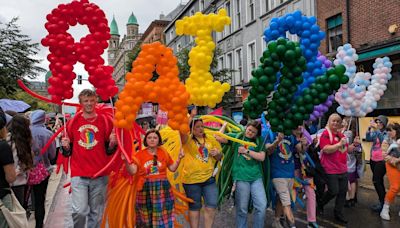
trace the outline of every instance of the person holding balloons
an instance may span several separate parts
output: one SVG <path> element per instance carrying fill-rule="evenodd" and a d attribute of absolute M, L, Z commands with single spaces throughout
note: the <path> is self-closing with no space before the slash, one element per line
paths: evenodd
<path fill-rule="evenodd" d="M 145 149 L 141 150 L 135 155 L 140 164 L 128 163 L 124 156 L 121 157 L 125 161 L 126 169 L 130 175 L 138 175 L 144 179 L 144 183 L 141 189 L 137 191 L 136 202 L 136 227 L 173 227 L 174 215 L 173 216 L 174 200 L 174 196 L 169 182 L 167 178 L 167 169 L 172 172 L 176 171 L 184 155 L 182 149 L 178 156 L 178 159 L 174 162 L 167 151 L 161 147 L 162 145 L 162 139 L 160 134 L 156 129 L 151 129 L 146 132 L 144 139 L 144 143 Z"/>
<path fill-rule="evenodd" d="M 194 202 L 189 204 L 189 220 L 191 228 L 199 228 L 200 210 L 202 207 L 202 201 L 205 205 L 204 216 L 204 224 L 206 228 L 211 228 L 213 223 L 217 206 L 218 196 L 218 190 L 213 172 L 216 163 L 222 159 L 221 146 L 213 136 L 205 133 L 203 121 L 200 119 L 193 118 L 197 113 L 196 109 L 191 109 L 190 131 L 190 135 L 181 134 L 181 138 L 185 157 L 183 160 L 182 177 L 183 186 L 187 197 L 192 199 Z"/>
<path fill-rule="evenodd" d="M 384 177 L 386 173 L 386 168 L 381 145 L 388 136 L 387 135 L 386 127 L 388 122 L 388 118 L 383 115 L 379 115 L 375 120 L 370 122 L 370 125 L 366 133 L 366 141 L 373 143 L 371 149 L 371 153 L 370 164 L 373 175 L 373 180 L 374 186 L 379 198 L 379 204 L 373 205 L 371 209 L 376 212 L 380 212 L 382 209 L 386 192 L 384 184 Z"/>
<path fill-rule="evenodd" d="M 318 206 L 318 210 L 323 214 L 323 207 L 331 200 L 336 197 L 334 212 L 334 216 L 336 220 L 347 225 L 347 221 L 342 212 L 346 200 L 346 196 L 348 185 L 347 162 L 347 157 L 348 145 L 346 137 L 340 132 L 342 119 L 337 113 L 334 113 L 329 116 L 326 128 L 322 134 L 320 139 L 321 157 L 321 163 L 326 173 L 328 190 L 324 194 Z M 355 148 L 350 148 L 348 149 L 352 150 Z"/>

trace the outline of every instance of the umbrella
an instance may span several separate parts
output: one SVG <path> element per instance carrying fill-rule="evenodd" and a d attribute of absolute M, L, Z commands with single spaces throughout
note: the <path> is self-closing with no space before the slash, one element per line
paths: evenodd
<path fill-rule="evenodd" d="M 31 106 L 24 102 L 25 101 L 7 99 L 0 99 L 0 107 L 5 111 L 9 110 L 12 111 L 19 112 L 23 112 L 30 108 Z"/>

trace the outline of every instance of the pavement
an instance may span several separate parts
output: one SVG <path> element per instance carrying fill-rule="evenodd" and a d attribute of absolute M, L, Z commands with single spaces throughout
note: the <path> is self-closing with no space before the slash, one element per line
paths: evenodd
<path fill-rule="evenodd" d="M 358 202 L 354 208 L 345 208 L 344 213 L 349 222 L 346 226 L 335 221 L 333 215 L 334 199 L 325 208 L 324 215 L 318 215 L 317 221 L 321 228 L 327 227 L 338 228 L 350 227 L 359 228 L 375 228 L 379 227 L 386 228 L 400 228 L 400 217 L 398 213 L 400 209 L 400 198 L 399 196 L 391 208 L 391 221 L 383 221 L 378 214 L 371 211 L 369 207 L 377 202 L 377 195 L 371 181 L 372 175 L 368 164 L 364 177 L 360 181 L 360 187 L 358 193 Z M 62 187 L 69 182 L 66 175 L 61 173 L 57 175 L 54 172 L 50 178 L 46 199 L 46 209 L 45 228 L 57 228 L 72 227 L 70 212 L 70 196 L 67 188 Z M 235 227 L 235 210 L 232 206 L 232 202 L 226 202 L 217 213 L 213 227 L 218 228 L 225 228 Z M 297 208 L 295 213 L 296 221 L 296 227 L 300 228 L 307 227 L 306 212 L 303 208 Z M 273 216 L 273 211 L 268 207 L 265 225 L 265 227 L 271 227 Z M 30 221 L 30 227 L 34 228 L 34 217 Z M 252 224 L 252 216 L 249 214 L 249 228 Z M 200 220 L 202 224 L 203 219 Z"/>

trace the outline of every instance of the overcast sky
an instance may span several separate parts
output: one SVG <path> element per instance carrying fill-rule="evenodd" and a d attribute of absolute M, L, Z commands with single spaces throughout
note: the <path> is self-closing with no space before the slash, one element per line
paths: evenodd
<path fill-rule="evenodd" d="M 131 13 L 133 12 L 137 19 L 139 24 L 139 30 L 142 34 L 152 21 L 159 18 L 160 13 L 167 14 L 177 7 L 180 2 L 188 2 L 179 0 L 91 0 L 90 2 L 96 3 L 105 13 L 110 24 L 114 14 L 118 25 L 120 36 L 126 35 L 126 24 Z M 33 42 L 40 43 L 41 39 L 47 35 L 47 31 L 44 27 L 46 21 L 46 15 L 48 14 L 61 3 L 69 3 L 73 0 L 0 0 L 0 20 L 2 23 L 10 21 L 14 17 L 19 17 L 18 24 L 21 29 L 23 34 L 29 35 Z M 74 36 L 75 42 L 88 33 L 87 26 L 77 25 L 68 30 Z M 49 63 L 46 58 L 49 52 L 47 48 L 40 45 L 40 52 L 36 58 L 43 60 L 41 64 L 43 68 L 48 69 Z M 79 74 L 88 75 L 80 63 L 75 66 L 75 73 Z M 44 75 L 38 79 L 44 81 Z M 102 56 L 107 61 L 106 54 Z"/>

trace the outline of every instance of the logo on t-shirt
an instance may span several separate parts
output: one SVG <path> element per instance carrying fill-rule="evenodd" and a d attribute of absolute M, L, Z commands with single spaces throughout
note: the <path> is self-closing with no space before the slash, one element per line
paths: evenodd
<path fill-rule="evenodd" d="M 202 162 L 207 163 L 208 161 L 209 156 L 209 152 L 206 146 L 202 145 L 201 144 L 198 148 L 198 154 L 196 155 L 197 159 L 201 160 Z"/>
<path fill-rule="evenodd" d="M 88 124 L 80 127 L 78 130 L 80 133 L 80 138 L 78 142 L 78 144 L 86 149 L 91 149 L 95 146 L 96 146 L 98 142 L 95 138 L 95 132 L 96 134 L 99 130 L 96 126 L 89 124 Z"/>
<path fill-rule="evenodd" d="M 147 161 L 144 165 L 145 171 L 146 169 L 146 174 L 149 175 L 158 175 L 159 173 L 159 166 L 161 166 L 161 164 L 158 160 L 157 163 L 157 165 L 154 165 L 154 161 L 150 160 L 152 161 Z"/>
<path fill-rule="evenodd" d="M 290 159 L 292 156 L 292 152 L 290 146 L 291 146 L 291 142 L 289 140 L 285 139 L 283 139 L 279 144 L 279 151 L 278 156 L 283 159 L 282 164 L 285 161 L 286 164 Z"/>

